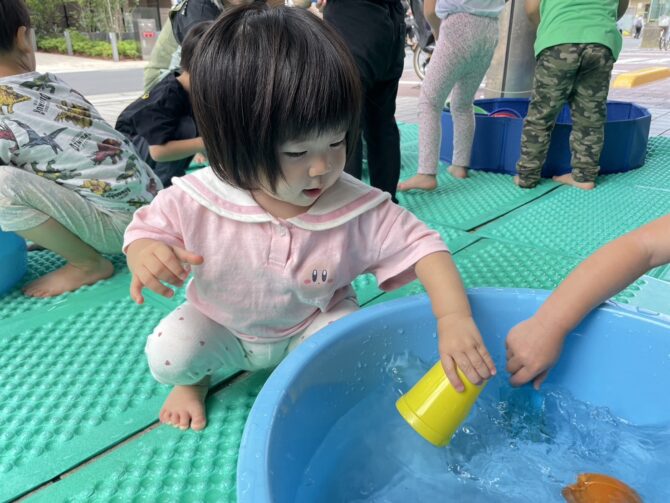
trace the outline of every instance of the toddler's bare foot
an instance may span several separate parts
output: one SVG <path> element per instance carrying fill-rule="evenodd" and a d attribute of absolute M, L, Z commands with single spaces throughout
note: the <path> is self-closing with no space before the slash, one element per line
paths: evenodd
<path fill-rule="evenodd" d="M 466 178 L 468 175 L 468 168 L 463 166 L 453 165 L 453 164 L 448 167 L 448 171 L 453 177 L 461 179 Z"/>
<path fill-rule="evenodd" d="M 206 419 L 204 402 L 208 389 L 208 382 L 207 384 L 185 385 L 178 385 L 173 388 L 166 400 L 160 412 L 159 416 L 160 422 L 185 430 L 191 428 L 196 431 L 204 429 L 206 425 Z"/>
<path fill-rule="evenodd" d="M 437 187 L 437 183 L 435 175 L 418 174 L 413 177 L 399 184 L 398 185 L 398 190 L 402 192 L 414 189 L 425 190 L 433 190 Z"/>
<path fill-rule="evenodd" d="M 591 190 L 595 188 L 595 182 L 578 182 L 574 180 L 571 173 L 567 174 L 553 177 L 553 180 L 559 183 L 573 186 L 579 188 L 583 190 Z"/>
<path fill-rule="evenodd" d="M 59 295 L 65 292 L 73 291 L 85 285 L 91 285 L 101 280 L 111 277 L 114 272 L 113 264 L 108 260 L 101 256 L 94 262 L 89 264 L 76 266 L 70 263 L 66 264 L 60 268 L 41 277 L 29 283 L 23 287 L 24 294 L 28 296 L 45 298 Z"/>

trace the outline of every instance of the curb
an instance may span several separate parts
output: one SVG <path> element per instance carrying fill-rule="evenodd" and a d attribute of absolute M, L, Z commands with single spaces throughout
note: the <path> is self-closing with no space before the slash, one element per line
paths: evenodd
<path fill-rule="evenodd" d="M 670 77 L 670 68 L 666 67 L 652 67 L 625 73 L 623 73 L 617 76 L 612 84 L 612 88 L 630 88 L 642 85 L 658 80 L 664 79 Z"/>

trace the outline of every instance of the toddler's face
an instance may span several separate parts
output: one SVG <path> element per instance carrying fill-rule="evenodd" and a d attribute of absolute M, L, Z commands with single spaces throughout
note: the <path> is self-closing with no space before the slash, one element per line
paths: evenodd
<path fill-rule="evenodd" d="M 309 207 L 329 188 L 336 182 L 343 172 L 346 160 L 346 130 L 327 132 L 302 139 L 289 141 L 279 145 L 277 156 L 285 179 L 280 179 L 274 192 L 264 191 L 270 196 L 281 201 L 300 207 Z"/>

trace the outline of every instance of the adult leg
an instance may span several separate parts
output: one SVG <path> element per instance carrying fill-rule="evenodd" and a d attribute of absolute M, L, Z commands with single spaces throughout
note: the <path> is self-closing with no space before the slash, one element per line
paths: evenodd
<path fill-rule="evenodd" d="M 368 0 L 332 0 L 327 3 L 323 18 L 340 33 L 354 56 L 364 89 L 363 131 L 367 144 L 371 184 L 394 195 L 400 170 L 399 134 L 394 117 L 398 82 L 403 70 L 404 58 L 404 16 L 400 2 L 380 2 Z M 361 174 L 362 152 L 359 147 L 347 165 L 346 171 L 358 178 Z"/>
<path fill-rule="evenodd" d="M 578 44 L 564 44 L 545 49 L 539 56 L 536 65 L 533 90 L 528 112 L 524 122 L 521 144 L 521 155 L 516 167 L 517 173 L 515 183 L 523 188 L 533 188 L 540 182 L 541 170 L 545 161 L 551 135 L 556 118 L 572 91 L 579 65 L 582 46 Z"/>
<path fill-rule="evenodd" d="M 573 93 L 570 101 L 572 121 L 573 125 L 570 140 L 572 155 L 572 173 L 553 178 L 554 180 L 588 190 L 595 186 L 595 180 L 600 169 L 599 161 L 604 141 L 604 131 L 607 112 L 607 98 L 614 59 L 609 49 L 603 45 L 589 44 L 583 51 L 581 64 L 576 77 Z"/>
<path fill-rule="evenodd" d="M 395 118 L 395 110 L 398 85 L 397 79 L 383 82 L 376 83 L 365 97 L 364 136 L 366 141 L 368 165 L 371 185 L 391 194 L 394 200 L 400 174 L 400 135 Z"/>
<path fill-rule="evenodd" d="M 388 41 L 388 63 L 376 83 L 374 92 L 366 97 L 366 111 L 365 132 L 368 148 L 368 163 L 372 185 L 391 194 L 394 202 L 401 169 L 400 134 L 395 118 L 396 103 L 399 84 L 400 79 L 404 70 L 405 49 L 405 33 L 404 10 L 399 2 L 388 2 L 386 5 L 391 28 L 385 37 Z"/>
<path fill-rule="evenodd" d="M 127 214 L 111 215 L 102 211 L 74 192 L 59 185 L 55 182 L 21 169 L 9 166 L 0 166 L 0 226 L 3 230 L 12 231 L 33 242 L 62 256 L 67 262 L 64 266 L 26 285 L 23 290 L 27 295 L 39 297 L 50 297 L 88 285 L 111 276 L 115 272 L 111 263 L 99 253 L 120 253 L 124 230 L 133 215 Z"/>

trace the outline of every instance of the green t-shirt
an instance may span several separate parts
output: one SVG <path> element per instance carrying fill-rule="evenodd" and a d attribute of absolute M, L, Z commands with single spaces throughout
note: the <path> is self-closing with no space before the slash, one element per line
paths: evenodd
<path fill-rule="evenodd" d="M 609 47 L 616 61 L 622 48 L 622 38 L 616 26 L 619 0 L 542 0 L 540 7 L 540 23 L 534 48 L 536 57 L 546 48 L 562 44 L 575 43 L 595 43 Z"/>

